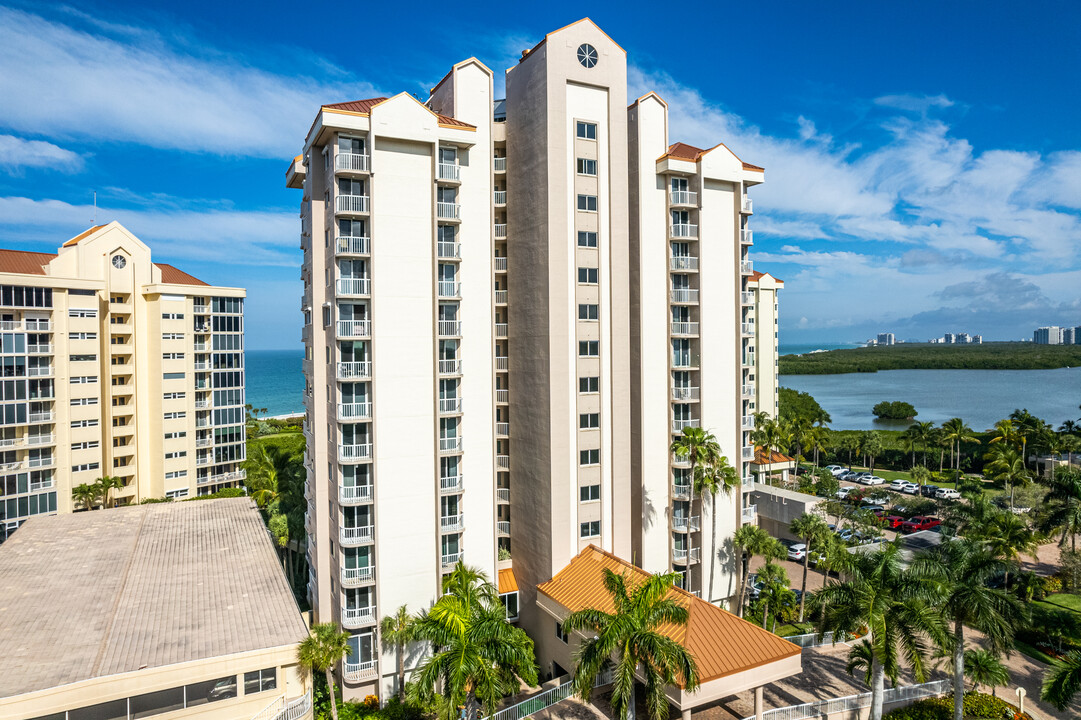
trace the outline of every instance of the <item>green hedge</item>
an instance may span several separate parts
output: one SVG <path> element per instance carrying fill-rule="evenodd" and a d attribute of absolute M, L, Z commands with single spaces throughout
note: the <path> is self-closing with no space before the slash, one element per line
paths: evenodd
<path fill-rule="evenodd" d="M 784 355 L 779 358 L 779 375 L 805 374 L 836 374 L 898 369 L 1047 369 L 1081 366 L 1081 345 L 1058 346 L 1021 343 L 994 342 L 980 345 L 945 345 L 918 343 L 908 343 L 892 346 L 834 350 L 800 355 Z"/>
<path fill-rule="evenodd" d="M 1016 707 L 1002 699 L 983 693 L 969 692 L 964 695 L 964 717 L 969 720 L 1013 720 L 1017 711 Z M 884 716 L 884 720 L 953 720 L 953 695 L 921 700 L 904 707 L 893 710 Z M 1022 717 L 1026 720 L 1032 720 L 1026 712 Z"/>

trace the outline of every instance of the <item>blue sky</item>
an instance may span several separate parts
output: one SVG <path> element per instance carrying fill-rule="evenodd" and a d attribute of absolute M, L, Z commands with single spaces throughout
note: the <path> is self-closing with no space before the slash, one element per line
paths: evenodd
<path fill-rule="evenodd" d="M 707 147 L 723 141 L 743 159 L 766 167 L 766 184 L 754 189 L 754 261 L 787 282 L 781 298 L 781 340 L 790 343 L 860 340 L 880 330 L 923 340 L 950 330 L 980 333 L 990 340 L 1025 337 L 1039 324 L 1081 325 L 1081 47 L 1081 4 L 1070 2 L 743 3 L 667 4 L 455 3 L 227 3 L 192 0 L 182 3 L 0 4 L 0 247 L 49 251 L 93 222 L 92 191 L 98 191 L 98 221 L 119 220 L 151 245 L 158 260 L 173 263 L 212 283 L 248 287 L 248 342 L 251 349 L 300 347 L 299 191 L 284 188 L 284 173 L 320 104 L 409 90 L 422 99 L 453 62 L 475 55 L 500 73 L 547 32 L 588 14 L 628 51 L 631 97 L 653 89 L 669 102 L 671 139 Z"/>

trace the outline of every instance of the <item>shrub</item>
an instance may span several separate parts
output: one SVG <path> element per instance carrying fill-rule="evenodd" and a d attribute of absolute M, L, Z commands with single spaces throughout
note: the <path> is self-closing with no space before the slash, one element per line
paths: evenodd
<path fill-rule="evenodd" d="M 1043 591 L 1045 596 L 1054 593 L 1062 592 L 1063 584 L 1061 577 L 1056 575 L 1043 578 Z"/>
<path fill-rule="evenodd" d="M 904 707 L 893 710 L 884 716 L 884 720 L 952 720 L 953 714 L 953 694 L 945 696 L 921 700 Z M 996 720 L 1012 720 L 1017 714 L 1017 709 L 1006 701 L 984 693 L 966 692 L 964 698 L 963 710 L 965 718 L 972 718 Z M 1027 720 L 1031 720 L 1029 714 L 1019 716 Z"/>
<path fill-rule="evenodd" d="M 895 420 L 912 419 L 916 417 L 917 412 L 913 405 L 909 403 L 901 401 L 881 401 L 875 405 L 872 409 L 873 414 L 877 417 L 883 419 L 891 419 Z"/>

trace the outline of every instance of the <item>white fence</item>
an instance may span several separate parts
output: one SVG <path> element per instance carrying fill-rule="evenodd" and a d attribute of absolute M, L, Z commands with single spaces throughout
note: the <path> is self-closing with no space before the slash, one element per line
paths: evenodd
<path fill-rule="evenodd" d="M 845 633 L 835 639 L 833 632 L 828 632 L 823 634 L 820 641 L 816 633 L 788 636 L 784 639 L 802 648 L 817 647 L 827 645 L 832 645 L 838 642 L 847 642 L 849 638 Z"/>
<path fill-rule="evenodd" d="M 572 693 L 572 682 L 568 681 L 558 686 L 538 694 L 523 701 L 498 712 L 491 716 L 486 720 L 519 720 L 549 707 L 569 697 Z"/>
<path fill-rule="evenodd" d="M 833 714 L 857 710 L 871 706 L 871 692 L 839 698 L 819 701 L 765 711 L 762 720 L 805 720 L 813 718 L 827 718 Z M 886 689 L 883 695 L 883 705 L 905 702 L 942 695 L 951 692 L 952 684 L 950 680 L 941 680 L 922 684 Z M 753 715 L 743 720 L 756 720 Z"/>

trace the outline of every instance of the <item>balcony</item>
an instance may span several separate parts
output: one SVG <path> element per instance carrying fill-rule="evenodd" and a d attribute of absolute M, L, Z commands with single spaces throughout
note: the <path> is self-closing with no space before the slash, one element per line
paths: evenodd
<path fill-rule="evenodd" d="M 749 230 L 740 230 L 740 240 L 742 244 L 749 245 L 753 245 L 753 232 Z"/>
<path fill-rule="evenodd" d="M 17 331 L 38 332 L 52 332 L 52 323 L 44 320 L 35 320 L 29 319 L 24 321 L 11 320 L 9 321 L 0 321 L 0 331 Z"/>
<path fill-rule="evenodd" d="M 370 238 L 362 236 L 340 236 L 336 238 L 336 254 L 341 255 L 366 255 L 370 254 Z"/>
<path fill-rule="evenodd" d="M 358 527 L 340 527 L 340 543 L 344 546 L 354 547 L 360 545 L 372 543 L 374 536 L 374 527 L 373 525 Z"/>
<path fill-rule="evenodd" d="M 338 296 L 367 296 L 371 294 L 371 282 L 370 278 L 339 278 L 336 283 L 337 289 Z"/>
<path fill-rule="evenodd" d="M 500 339 L 504 339 L 508 337 L 508 323 L 500 323 L 496 322 L 494 328 L 495 326 L 495 337 Z"/>
<path fill-rule="evenodd" d="M 681 433 L 683 429 L 688 427 L 697 428 L 701 426 L 701 419 L 687 418 L 684 419 L 678 418 L 672 420 L 672 429 L 673 433 Z"/>
<path fill-rule="evenodd" d="M 750 260 L 742 260 L 740 266 L 741 274 L 745 275 L 749 275 L 753 274 L 753 262 Z"/>
<path fill-rule="evenodd" d="M 752 352 L 743 355 L 742 360 L 742 367 L 747 368 L 753 368 L 755 365 L 755 354 Z"/>
<path fill-rule="evenodd" d="M 493 160 L 493 169 L 495 173 L 506 173 L 506 165 L 507 157 L 494 157 Z"/>
<path fill-rule="evenodd" d="M 372 365 L 370 361 L 353 361 L 349 362 L 338 362 L 336 365 L 336 375 L 339 380 L 367 380 L 371 378 L 372 370 Z"/>
<path fill-rule="evenodd" d="M 438 373 L 441 375 L 460 375 L 462 372 L 462 361 L 459 359 L 455 359 L 442 359 L 438 360 Z"/>
<path fill-rule="evenodd" d="M 335 198 L 335 208 L 336 214 L 367 214 L 369 211 L 369 196 L 359 195 L 337 195 Z"/>
<path fill-rule="evenodd" d="M 507 272 L 507 257 L 495 256 L 493 259 L 494 271 L 497 272 Z"/>
<path fill-rule="evenodd" d="M 509 455 L 502 455 L 496 455 L 496 465 L 497 469 L 502 470 L 510 470 L 510 462 Z"/>
<path fill-rule="evenodd" d="M 42 411 L 44 412 L 29 413 L 28 418 L 28 423 L 41 423 L 52 422 L 55 415 L 53 411 Z"/>
<path fill-rule="evenodd" d="M 671 191 L 669 197 L 671 205 L 697 205 L 697 192 L 691 191 Z"/>
<path fill-rule="evenodd" d="M 674 336 L 697 336 L 699 333 L 699 323 L 695 322 L 671 322 L 671 334 Z"/>
<path fill-rule="evenodd" d="M 33 469 L 45 469 L 54 467 L 55 458 L 51 456 L 44 457 L 30 458 L 27 461 L 28 468 Z"/>
<path fill-rule="evenodd" d="M 460 219 L 460 206 L 458 203 L 444 202 L 436 202 L 437 218 L 443 220 L 454 220 L 456 221 Z"/>
<path fill-rule="evenodd" d="M 741 430 L 746 431 L 751 431 L 755 429 L 755 419 L 753 415 L 743 415 L 741 422 Z"/>
<path fill-rule="evenodd" d="M 502 356 L 496 355 L 494 359 L 497 372 L 498 371 L 509 371 L 509 356 Z"/>
<path fill-rule="evenodd" d="M 458 282 L 441 280 L 437 282 L 437 294 L 439 298 L 449 299 L 460 298 L 461 294 L 461 284 Z"/>
<path fill-rule="evenodd" d="M 741 449 L 741 459 L 744 461 L 750 461 L 754 460 L 755 456 L 755 450 L 753 446 L 743 446 Z"/>
<path fill-rule="evenodd" d="M 681 564 L 698 564 L 700 560 L 700 548 L 683 549 L 673 548 L 673 562 Z"/>
<path fill-rule="evenodd" d="M 335 168 L 337 171 L 352 172 L 369 172 L 369 155 L 356 153 L 342 152 L 338 152 L 335 156 Z"/>
<path fill-rule="evenodd" d="M 437 324 L 438 326 L 438 336 L 442 338 L 446 338 L 461 337 L 461 321 L 455 320 L 439 320 Z"/>
<path fill-rule="evenodd" d="M 441 259 L 460 259 L 460 243 L 443 241 L 437 241 L 437 257 Z"/>
<path fill-rule="evenodd" d="M 206 372 L 211 370 L 211 366 L 210 362 L 204 361 L 196 361 L 193 366 L 194 370 L 198 372 Z"/>
<path fill-rule="evenodd" d="M 350 421 L 363 420 L 370 420 L 372 416 L 372 402 L 361 402 L 359 403 L 339 403 L 337 407 L 337 416 L 339 420 L 346 420 Z"/>
<path fill-rule="evenodd" d="M 27 377 L 52 377 L 53 373 L 53 368 L 50 366 L 27 367 Z"/>
<path fill-rule="evenodd" d="M 14 461 L 0 464 L 0 472 L 9 472 L 18 470 L 22 468 L 22 461 Z"/>
<path fill-rule="evenodd" d="M 672 489 L 672 499 L 688 501 L 692 499 L 692 486 L 688 484 L 673 484 Z"/>
<path fill-rule="evenodd" d="M 754 476 L 749 474 L 742 477 L 741 482 L 743 489 L 747 491 L 752 490 L 755 483 L 755 480 Z"/>
<path fill-rule="evenodd" d="M 699 289 L 680 288 L 671 290 L 670 295 L 671 301 L 674 303 L 699 303 Z"/>
<path fill-rule="evenodd" d="M 441 414 L 457 414 L 462 412 L 461 398 L 457 397 L 450 397 L 448 398 L 440 398 L 438 402 L 438 412 Z"/>
<path fill-rule="evenodd" d="M 681 456 L 674 454 L 672 456 L 672 463 L 673 467 L 680 468 L 691 468 L 691 463 L 689 456 Z"/>
<path fill-rule="evenodd" d="M 194 304 L 193 307 L 193 313 L 199 315 L 204 315 L 209 314 L 209 306 L 202 304 Z"/>
<path fill-rule="evenodd" d="M 672 387 L 672 398 L 676 401 L 695 401 L 700 399 L 700 391 L 698 387 Z"/>
<path fill-rule="evenodd" d="M 203 342 L 197 342 L 193 344 L 193 348 L 195 352 L 206 352 L 210 349 L 207 343 Z"/>
<path fill-rule="evenodd" d="M 437 168 L 437 177 L 439 181 L 454 182 L 460 182 L 460 166 L 454 163 L 449 163 L 439 162 Z"/>
<path fill-rule="evenodd" d="M 502 503 L 510 503 L 510 488 L 496 488 L 496 498 L 497 502 Z"/>
<path fill-rule="evenodd" d="M 744 291 L 740 293 L 740 300 L 742 306 L 754 306 L 754 293 L 752 292 Z"/>
<path fill-rule="evenodd" d="M 495 432 L 498 437 L 509 437 L 509 422 L 495 422 Z"/>
<path fill-rule="evenodd" d="M 505 239 L 508 237 L 507 224 L 505 223 L 497 223 L 493 225 L 494 229 L 494 237 L 498 239 Z"/>
<path fill-rule="evenodd" d="M 671 237 L 678 238 L 695 238 L 698 234 L 698 228 L 697 224 L 683 223 L 674 223 L 670 225 Z"/>
<path fill-rule="evenodd" d="M 441 555 L 441 569 L 446 570 L 453 568 L 456 563 L 462 558 L 463 554 L 460 550 L 459 552 Z"/>
<path fill-rule="evenodd" d="M 743 336 L 752 337 L 755 335 L 755 328 L 754 323 L 741 323 L 741 332 Z"/>
<path fill-rule="evenodd" d="M 31 435 L 27 436 L 26 440 L 26 444 L 31 447 L 46 446 L 55 444 L 55 435 L 50 433 L 51 434 Z"/>
<path fill-rule="evenodd" d="M 203 455 L 197 456 L 196 461 L 196 466 L 204 466 L 209 465 L 210 461 L 210 454 Z"/>
<path fill-rule="evenodd" d="M 506 305 L 508 302 L 508 290 L 494 290 L 494 301 L 496 305 Z"/>
<path fill-rule="evenodd" d="M 698 258 L 693 256 L 680 256 L 670 256 L 670 269 L 674 271 L 697 271 L 699 267 Z"/>
<path fill-rule="evenodd" d="M 341 568 L 341 586 L 347 588 L 353 588 L 374 582 L 375 572 L 374 566 L 370 566 L 359 568 L 349 568 L 345 567 Z"/>
<path fill-rule="evenodd" d="M 753 214 L 753 203 L 751 198 L 744 196 L 742 199 L 742 205 L 741 212 L 745 214 Z"/>
<path fill-rule="evenodd" d="M 683 533 L 691 532 L 695 532 L 700 529 L 699 516 L 676 516 L 672 518 L 672 526 L 675 531 Z"/>
<path fill-rule="evenodd" d="M 444 533 L 454 532 L 458 532 L 464 529 L 464 514 L 457 514 L 459 515 L 440 517 L 440 531 Z"/>
<path fill-rule="evenodd" d="M 211 400 L 195 400 L 195 408 L 198 410 L 204 410 L 209 409 L 213 406 Z"/>
<path fill-rule="evenodd" d="M 212 437 L 202 437 L 196 439 L 195 446 L 198 448 L 204 448 L 212 446 Z"/>
<path fill-rule="evenodd" d="M 339 338 L 362 338 L 370 336 L 370 320 L 339 320 L 337 323 L 337 333 Z"/>
<path fill-rule="evenodd" d="M 376 622 L 375 606 L 366 606 L 368 607 L 350 608 L 346 607 L 342 608 L 342 623 L 343 627 L 353 629 L 373 624 Z"/>
<path fill-rule="evenodd" d="M 445 495 L 448 494 L 454 494 L 462 492 L 463 488 L 463 475 L 460 473 L 455 476 L 440 477 L 440 493 Z"/>
<path fill-rule="evenodd" d="M 354 663 L 347 662 L 343 663 L 344 667 L 344 678 L 346 682 L 353 683 L 358 683 L 378 678 L 378 672 L 376 662 L 373 660 L 364 662 Z"/>
<path fill-rule="evenodd" d="M 497 521 L 496 526 L 498 536 L 506 537 L 510 535 L 510 521 Z"/>
<path fill-rule="evenodd" d="M 699 355 L 692 353 L 685 354 L 680 354 L 673 356 L 672 364 L 673 368 L 682 369 L 693 369 L 699 367 Z"/>
<path fill-rule="evenodd" d="M 495 205 L 499 206 L 506 205 L 507 199 L 507 191 L 503 190 L 495 190 L 493 193 L 493 201 Z"/>
<path fill-rule="evenodd" d="M 0 438 L 0 448 L 4 448 L 15 447 L 23 444 L 23 439 L 19 438 Z"/>
<path fill-rule="evenodd" d="M 31 355 L 41 355 L 52 354 L 53 349 L 51 344 L 32 344 L 27 346 L 27 353 Z"/>
<path fill-rule="evenodd" d="M 366 444 L 338 445 L 338 461 L 353 462 L 372 458 L 372 443 L 364 443 Z"/>
<path fill-rule="evenodd" d="M 499 404 L 509 404 L 509 390 L 504 388 L 496 388 L 496 402 Z"/>
<path fill-rule="evenodd" d="M 339 485 L 339 500 L 341 504 L 351 505 L 354 504 L 364 504 L 372 502 L 373 498 L 373 485 L 355 485 L 351 486 L 343 485 Z"/>
<path fill-rule="evenodd" d="M 742 385 L 741 391 L 742 390 L 741 394 L 743 398 L 753 398 L 755 394 L 755 389 L 754 384 L 746 383 Z"/>
<path fill-rule="evenodd" d="M 749 505 L 741 509 L 741 519 L 743 523 L 747 523 L 754 522 L 756 517 L 757 505 Z"/>
<path fill-rule="evenodd" d="M 442 453 L 453 453 L 460 452 L 462 448 L 462 437 L 441 437 L 439 440 L 439 451 Z"/>

